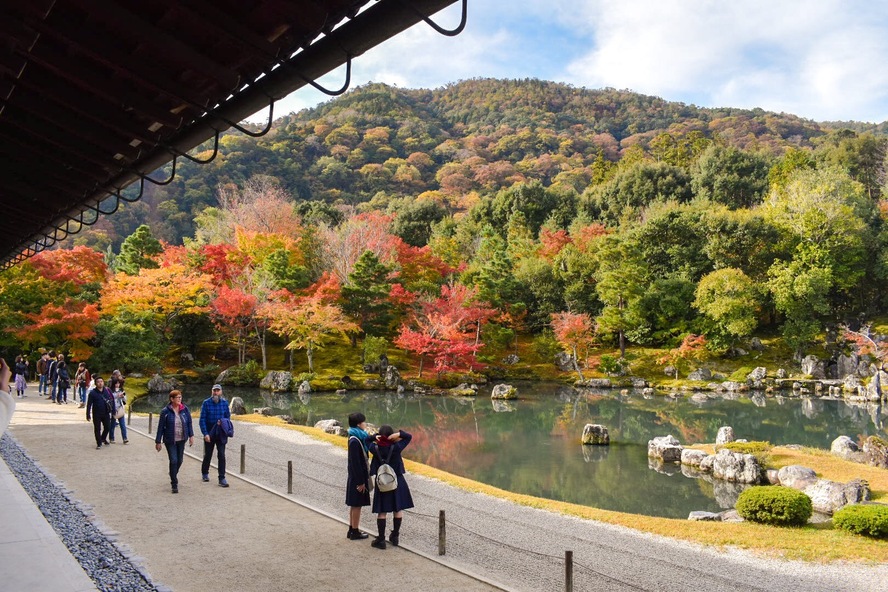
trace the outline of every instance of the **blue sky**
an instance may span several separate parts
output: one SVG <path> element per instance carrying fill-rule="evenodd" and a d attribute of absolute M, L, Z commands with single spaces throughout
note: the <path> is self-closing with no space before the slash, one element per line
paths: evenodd
<path fill-rule="evenodd" d="M 756 107 L 817 120 L 853 120 L 875 122 L 888 121 L 888 1 L 872 0 L 470 0 L 467 28 L 457 37 L 443 37 L 422 23 L 353 60 L 353 85 L 374 81 L 410 88 L 434 88 L 473 77 L 534 78 L 557 81 L 591 89 L 609 87 L 630 90 L 705 107 Z M 279 115 L 316 105 L 328 98 L 307 87 L 284 99 L 274 111 Z M 457 25 L 460 10 L 458 2 L 433 17 L 445 28 Z M 332 89 L 342 86 L 343 68 L 320 80 Z"/>

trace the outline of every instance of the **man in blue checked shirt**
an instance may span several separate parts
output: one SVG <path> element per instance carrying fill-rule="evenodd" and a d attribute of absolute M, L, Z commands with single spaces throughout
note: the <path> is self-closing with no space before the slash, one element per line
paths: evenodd
<path fill-rule="evenodd" d="M 219 487 L 230 487 L 225 477 L 226 473 L 225 443 L 221 438 L 210 436 L 214 426 L 220 423 L 222 419 L 230 419 L 230 410 L 227 400 L 222 397 L 222 387 L 219 383 L 212 386 L 212 395 L 203 401 L 200 413 L 199 426 L 204 438 L 204 454 L 201 471 L 203 481 L 208 483 L 210 464 L 213 455 L 214 447 L 217 451 L 218 473 Z"/>

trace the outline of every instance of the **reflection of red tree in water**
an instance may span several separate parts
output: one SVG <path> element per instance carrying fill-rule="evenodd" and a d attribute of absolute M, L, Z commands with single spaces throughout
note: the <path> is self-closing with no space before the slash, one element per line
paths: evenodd
<path fill-rule="evenodd" d="M 420 425 L 410 428 L 414 437 L 410 447 L 415 449 L 411 456 L 419 462 L 457 474 L 466 475 L 496 463 L 496 452 L 492 450 L 485 450 L 483 438 L 476 428 L 474 418 L 471 414 L 459 415 L 439 409 L 432 409 L 434 421 L 431 425 Z"/>
<path fill-rule="evenodd" d="M 697 425 L 687 425 L 683 420 L 667 415 L 667 411 L 660 411 L 656 413 L 658 420 L 658 425 L 665 425 L 671 428 L 677 429 L 680 435 L 679 439 L 683 444 L 698 443 L 706 442 L 706 430 L 703 426 Z"/>

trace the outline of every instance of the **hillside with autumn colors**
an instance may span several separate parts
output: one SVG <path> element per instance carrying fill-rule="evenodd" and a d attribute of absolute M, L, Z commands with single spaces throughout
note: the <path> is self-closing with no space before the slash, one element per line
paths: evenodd
<path fill-rule="evenodd" d="M 157 369 L 174 353 L 195 356 L 198 368 L 288 366 L 314 375 L 326 348 L 344 348 L 335 372 L 348 376 L 384 352 L 412 374 L 446 382 L 477 374 L 561 376 L 620 373 L 635 356 L 634 369 L 669 364 L 680 370 L 707 357 L 740 360 L 753 336 L 770 337 L 787 359 L 812 351 L 827 355 L 847 350 L 883 355 L 867 328 L 884 314 L 888 274 L 885 129 L 856 123 L 820 123 L 761 110 L 705 109 L 613 89 L 588 90 L 542 81 L 469 80 L 431 91 L 368 85 L 318 107 L 277 119 L 268 134 L 258 139 L 236 132 L 222 135 L 217 156 L 209 165 L 182 162 L 171 185 L 150 187 L 141 201 L 126 205 L 58 250 L 45 252 L 3 273 L 0 283 L 0 345 L 5 355 L 51 347 L 102 368 Z M 556 371 L 551 363 L 558 351 L 572 355 L 573 369 Z M 210 143 L 194 153 L 206 159 L 213 153 Z M 518 364 L 502 361 L 518 353 Z"/>

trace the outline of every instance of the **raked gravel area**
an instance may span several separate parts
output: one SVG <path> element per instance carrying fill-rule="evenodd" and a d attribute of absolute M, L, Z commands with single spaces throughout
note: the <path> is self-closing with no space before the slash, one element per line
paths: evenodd
<path fill-rule="evenodd" d="M 433 479 L 407 474 L 416 507 L 405 514 L 401 536 L 401 547 L 461 570 L 508 590 L 521 591 L 564 590 L 564 554 L 568 549 L 574 553 L 574 590 L 644 591 L 781 591 L 788 592 L 883 591 L 888 580 L 888 565 L 831 564 L 825 565 L 761 558 L 742 551 L 723 551 L 519 505 L 487 495 L 469 492 Z M 235 421 L 235 437 L 228 443 L 228 474 L 233 487 L 244 487 L 241 477 L 326 514 L 344 521 L 345 450 L 285 428 Z M 147 416 L 133 416 L 129 446 L 150 446 Z M 438 557 L 438 511 L 446 511 L 446 556 Z M 82 423 L 83 455 L 114 453 L 118 451 L 90 451 L 91 424 Z M 293 462 L 293 495 L 287 495 L 287 461 Z M 438 579 L 410 589 L 440 591 L 442 580 Z M 374 518 L 365 510 L 361 525 L 371 533 L 375 527 Z M 157 458 L 156 481 L 164 481 L 165 459 Z M 245 446 L 245 474 L 239 476 L 241 444 Z M 392 548 L 369 556 L 390 559 Z M 186 488 L 196 489 L 205 484 L 183 482 Z M 197 471 L 186 462 L 182 474 Z M 341 543 L 369 547 L 369 542 Z M 345 526 L 336 525 L 336 531 L 344 536 Z M 198 453 L 198 444 L 188 452 Z M 138 544 L 128 541 L 138 553 Z M 12 434 L 17 432 L 14 418 Z"/>
<path fill-rule="evenodd" d="M 624 528 L 522 506 L 484 494 L 472 493 L 430 478 L 407 475 L 416 507 L 405 515 L 401 537 L 402 545 L 431 556 L 438 554 L 438 511 L 446 511 L 446 561 L 517 591 L 564 590 L 564 551 L 573 550 L 575 590 L 648 591 L 782 591 L 787 592 L 884 591 L 888 566 L 826 565 L 761 559 L 740 551 L 721 552 Z M 278 427 L 239 421 L 227 455 L 229 474 L 240 470 L 240 444 L 245 446 L 245 477 L 280 492 L 287 493 L 287 462 L 293 461 L 293 496 L 329 514 L 345 516 L 343 484 L 346 450 L 313 439 L 303 433 Z M 362 525 L 368 530 L 375 526 L 372 515 L 365 512 Z M 132 418 L 137 428 L 147 430 L 147 418 Z"/>

